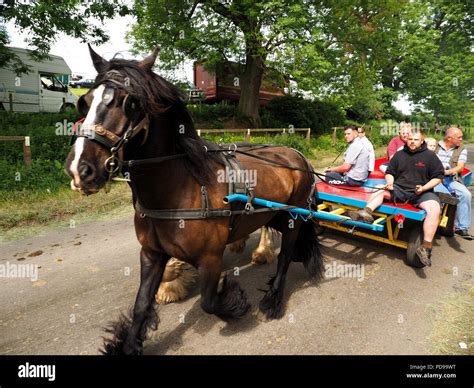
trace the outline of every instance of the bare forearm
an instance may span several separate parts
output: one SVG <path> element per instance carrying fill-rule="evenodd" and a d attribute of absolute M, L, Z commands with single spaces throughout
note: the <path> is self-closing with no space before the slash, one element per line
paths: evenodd
<path fill-rule="evenodd" d="M 446 176 L 453 175 L 457 174 L 462 172 L 464 167 L 464 163 L 463 165 L 459 165 L 453 168 L 444 171 Z"/>
<path fill-rule="evenodd" d="M 329 171 L 340 173 L 345 173 L 349 171 L 351 167 L 351 165 L 349 164 L 344 164 L 340 165 L 326 170 Z"/>
<path fill-rule="evenodd" d="M 430 190 L 442 182 L 442 180 L 437 178 L 434 178 L 424 185 L 423 186 L 423 191 L 428 191 Z"/>

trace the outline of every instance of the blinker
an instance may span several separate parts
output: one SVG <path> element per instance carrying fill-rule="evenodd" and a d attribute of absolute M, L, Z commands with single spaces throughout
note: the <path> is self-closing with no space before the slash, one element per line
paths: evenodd
<path fill-rule="evenodd" d="M 105 87 L 102 97 L 102 102 L 107 106 L 113 101 L 114 97 L 114 88 L 108 87 L 106 89 Z"/>

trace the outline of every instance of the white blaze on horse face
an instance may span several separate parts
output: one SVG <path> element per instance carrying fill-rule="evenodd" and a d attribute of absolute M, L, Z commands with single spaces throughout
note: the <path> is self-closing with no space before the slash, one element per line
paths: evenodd
<path fill-rule="evenodd" d="M 74 190 L 79 191 L 80 178 L 78 168 L 81 156 L 84 150 L 85 138 L 80 136 L 76 141 L 74 145 L 74 158 L 70 166 L 70 170 L 75 178 L 71 182 L 71 188 Z M 93 124 L 95 123 L 96 113 L 98 106 L 102 100 L 102 96 L 105 86 L 101 85 L 95 89 L 93 93 L 93 100 L 91 106 L 85 119 L 82 125 Z"/>

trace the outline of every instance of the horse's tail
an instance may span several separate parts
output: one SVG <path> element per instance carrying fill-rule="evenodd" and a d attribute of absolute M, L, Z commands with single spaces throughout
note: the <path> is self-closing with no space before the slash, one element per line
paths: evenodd
<path fill-rule="evenodd" d="M 316 225 L 310 221 L 302 222 L 299 230 L 294 253 L 292 257 L 292 261 L 303 262 L 304 266 L 310 275 L 317 280 L 321 280 L 324 276 L 324 261 L 320 249 L 317 233 L 315 229 Z"/>

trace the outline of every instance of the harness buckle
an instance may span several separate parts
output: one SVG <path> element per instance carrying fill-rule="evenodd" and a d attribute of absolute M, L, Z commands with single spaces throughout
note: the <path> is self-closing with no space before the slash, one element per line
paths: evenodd
<path fill-rule="evenodd" d="M 237 145 L 234 143 L 233 143 L 228 146 L 228 152 L 226 152 L 230 155 L 236 152 L 237 150 Z M 231 149 L 232 148 L 234 149 Z"/>
<path fill-rule="evenodd" d="M 111 176 L 117 172 L 120 168 L 120 162 L 118 158 L 116 157 L 114 152 L 112 152 L 112 154 L 109 158 L 108 157 L 104 163 L 106 170 L 109 174 L 109 176 Z"/>

